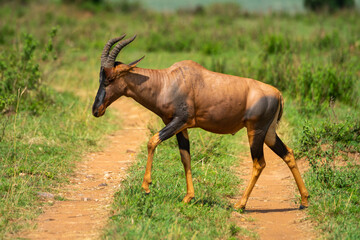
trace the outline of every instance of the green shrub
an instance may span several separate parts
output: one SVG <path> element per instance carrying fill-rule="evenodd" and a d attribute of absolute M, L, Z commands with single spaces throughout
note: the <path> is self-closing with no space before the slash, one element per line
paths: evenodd
<path fill-rule="evenodd" d="M 47 60 L 51 55 L 54 60 L 58 59 L 57 58 L 57 56 L 54 52 L 54 47 L 53 43 L 58 31 L 58 29 L 57 27 L 53 27 L 50 32 L 49 35 L 50 39 L 49 39 L 44 51 L 43 55 L 42 56 L 42 60 Z"/>
<path fill-rule="evenodd" d="M 345 152 L 360 152 L 360 123 L 359 119 L 353 118 L 349 118 L 344 121 L 337 123 L 329 121 L 324 121 L 317 127 L 310 127 L 309 123 L 304 124 L 302 135 L 299 141 L 299 152 L 309 160 L 312 172 L 316 177 L 317 181 L 325 187 L 328 188 L 335 187 L 339 188 L 344 187 L 350 187 L 354 177 L 359 178 L 360 176 L 348 176 L 346 172 L 341 172 L 341 170 L 336 167 L 339 157 L 345 161 L 347 158 Z"/>
<path fill-rule="evenodd" d="M 255 75 L 257 79 L 272 85 L 282 91 L 285 91 L 293 96 L 297 102 L 299 110 L 303 113 L 322 113 L 324 109 L 328 106 L 330 102 L 340 101 L 356 108 L 359 101 L 358 90 L 356 86 L 357 79 L 355 74 L 349 69 L 331 66 L 319 66 L 315 67 L 309 64 L 306 64 L 299 68 L 295 66 L 292 54 L 282 53 L 284 54 L 265 55 L 261 63 L 255 66 Z M 332 60 L 337 62 L 341 61 L 341 56 L 333 55 Z M 348 56 L 345 53 L 344 57 Z"/>
<path fill-rule="evenodd" d="M 315 45 L 316 45 L 321 49 L 331 49 L 338 48 L 341 44 L 341 40 L 338 32 L 336 31 L 334 31 L 330 33 L 325 33 L 317 37 Z"/>
<path fill-rule="evenodd" d="M 324 10 L 328 10 L 333 11 L 337 9 L 350 8 L 355 6 L 355 1 L 353 0 L 304 0 L 304 6 L 308 9 L 314 11 Z"/>
<path fill-rule="evenodd" d="M 306 174 L 305 179 L 312 197 L 311 203 L 309 207 L 309 212 L 313 218 L 319 222 L 319 228 L 323 230 L 326 239 L 358 239 L 360 235 L 358 228 L 360 209 L 360 169 L 358 163 L 347 154 L 360 151 L 360 121 L 356 115 L 345 120 L 338 123 L 324 120 L 320 124 L 310 123 L 305 123 L 300 141 L 300 146 L 298 152 L 308 160 L 311 168 Z"/>
<path fill-rule="evenodd" d="M 186 51 L 190 51 L 194 42 L 195 38 L 193 35 L 184 33 L 178 31 L 173 34 L 169 34 L 168 30 L 164 29 L 160 32 L 164 32 L 163 33 L 152 31 L 150 32 L 146 42 L 146 50 L 149 51 L 153 52 L 160 51 L 177 52 Z M 164 34 L 168 35 L 166 36 L 168 37 L 164 37 Z"/>
<path fill-rule="evenodd" d="M 62 2 L 66 4 L 70 4 L 74 3 L 79 4 L 89 3 L 96 4 L 102 4 L 106 1 L 102 0 L 62 0 Z"/>
<path fill-rule="evenodd" d="M 133 12 L 137 10 L 142 10 L 141 4 L 139 1 L 125 0 L 114 1 L 98 0 L 63 0 L 61 1 L 65 4 L 74 4 L 78 7 L 85 10 L 95 13 L 105 11 L 109 12 L 110 11 L 117 12 L 115 11 L 126 13 Z"/>
<path fill-rule="evenodd" d="M 338 100 L 351 105 L 356 106 L 356 101 L 353 94 L 355 81 L 354 75 L 347 72 L 341 72 L 333 67 L 318 67 L 314 69 L 306 64 L 300 71 L 297 79 L 295 83 L 297 85 L 295 86 L 297 98 L 304 108 L 308 111 L 318 111 L 322 108 L 323 104 L 334 100 Z"/>
<path fill-rule="evenodd" d="M 0 26 L 0 44 L 4 44 L 8 42 L 7 41 L 8 39 L 13 37 L 15 33 L 15 29 L 10 25 L 6 24 L 2 26 Z"/>
<path fill-rule="evenodd" d="M 215 3 L 211 4 L 207 7 L 205 11 L 206 15 L 207 16 L 211 18 L 216 19 L 217 23 L 222 25 L 224 24 L 229 25 L 233 23 L 236 18 L 238 18 L 241 16 L 242 12 L 241 8 L 239 4 L 235 3 L 227 2 L 229 3 Z"/>
<path fill-rule="evenodd" d="M 242 12 L 241 6 L 239 4 L 232 2 L 228 2 L 226 3 L 214 3 L 209 5 L 206 9 L 206 14 L 212 17 L 219 16 L 224 18 L 228 18 L 233 19 L 240 16 Z"/>
<path fill-rule="evenodd" d="M 15 50 L 11 50 L 1 55 L 0 62 L 1 77 L 0 86 L 0 111 L 7 111 L 12 109 L 15 107 L 18 96 L 19 97 L 27 91 L 32 91 L 37 89 L 40 83 L 40 75 L 39 66 L 33 59 L 34 51 L 37 46 L 37 43 L 31 35 L 24 34 L 23 38 L 24 44 L 20 53 Z"/>
<path fill-rule="evenodd" d="M 303 128 L 302 135 L 299 141 L 299 150 L 306 155 L 310 156 L 310 155 L 316 158 L 322 155 L 321 153 L 325 153 L 330 149 L 332 155 L 330 159 L 332 161 L 337 153 L 339 152 L 335 149 L 350 152 L 360 152 L 360 123 L 359 119 L 349 118 L 344 121 L 338 123 L 334 123 L 330 121 L 325 121 L 321 122 L 320 127 L 309 127 L 310 123 L 306 123 Z M 322 147 L 325 145 L 330 145 L 332 148 L 324 150 Z M 315 154 L 307 154 L 310 152 Z M 311 164 L 311 158 L 310 161 Z"/>
<path fill-rule="evenodd" d="M 204 54 L 209 55 L 215 55 L 221 53 L 223 46 L 221 42 L 219 41 L 212 41 L 209 39 L 207 40 L 205 40 L 201 45 L 199 50 Z"/>
<path fill-rule="evenodd" d="M 281 34 L 272 34 L 267 36 L 264 38 L 263 42 L 266 54 L 275 54 L 284 52 L 290 49 L 290 43 L 288 39 L 286 38 Z"/>
<path fill-rule="evenodd" d="M 227 71 L 227 66 L 226 59 L 218 58 L 212 58 L 211 65 L 208 69 L 209 69 L 216 72 L 222 73 L 226 73 Z"/>
<path fill-rule="evenodd" d="M 284 53 L 285 54 L 281 54 L 272 56 L 265 56 L 263 63 L 258 66 L 257 73 L 257 79 L 265 82 L 274 86 L 282 91 L 287 91 L 291 92 L 294 91 L 295 83 L 294 76 L 296 76 L 295 69 L 292 63 L 293 62 L 292 55 Z"/>
<path fill-rule="evenodd" d="M 19 109 L 28 110 L 35 114 L 40 112 L 44 107 L 52 101 L 47 89 L 43 84 L 39 67 L 38 61 L 35 57 L 35 52 L 38 46 L 38 43 L 31 34 L 23 34 L 22 41 L 17 48 L 4 50 L 0 58 L 0 69 L 1 73 L 0 78 L 0 112 L 4 113 L 16 111 L 17 104 L 19 103 L 20 99 L 24 100 Z M 44 57 L 53 52 L 52 44 L 52 39 L 56 36 L 56 31 L 52 30 L 52 36 L 47 45 Z M 17 50 L 18 47 L 21 50 Z"/>

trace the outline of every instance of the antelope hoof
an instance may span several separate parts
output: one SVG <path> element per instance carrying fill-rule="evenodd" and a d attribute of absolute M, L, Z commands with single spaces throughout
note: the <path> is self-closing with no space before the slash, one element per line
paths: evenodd
<path fill-rule="evenodd" d="M 299 209 L 302 210 L 306 208 L 308 208 L 308 206 L 305 206 L 301 204 L 300 205 Z"/>
<path fill-rule="evenodd" d="M 302 201 L 301 201 L 299 209 L 301 210 L 307 208 L 309 204 L 308 205 L 308 200 L 309 196 L 304 197 L 306 198 L 302 198 Z"/>
<path fill-rule="evenodd" d="M 235 210 L 239 210 L 244 211 L 245 209 L 246 204 L 242 204 L 238 202 L 238 204 L 237 202 L 234 206 Z"/>
<path fill-rule="evenodd" d="M 182 201 L 182 202 L 187 203 L 189 203 L 194 197 L 194 195 L 189 195 L 187 194 Z"/>
<path fill-rule="evenodd" d="M 144 182 L 142 185 L 142 187 L 146 194 L 149 194 L 150 193 L 149 184 Z"/>
<path fill-rule="evenodd" d="M 245 211 L 245 206 L 241 207 L 234 206 L 234 211 L 236 211 L 242 213 Z"/>

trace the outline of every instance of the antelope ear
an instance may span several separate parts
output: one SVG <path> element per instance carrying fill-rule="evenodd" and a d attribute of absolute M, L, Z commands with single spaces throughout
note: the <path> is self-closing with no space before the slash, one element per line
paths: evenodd
<path fill-rule="evenodd" d="M 143 59 L 144 59 L 145 55 L 144 56 L 137 60 L 127 65 L 131 68 L 129 69 L 131 69 L 135 67 L 136 67 L 137 64 Z"/>

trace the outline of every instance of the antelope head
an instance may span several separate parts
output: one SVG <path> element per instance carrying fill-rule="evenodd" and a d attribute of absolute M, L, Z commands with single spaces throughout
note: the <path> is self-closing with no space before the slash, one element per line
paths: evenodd
<path fill-rule="evenodd" d="M 123 95 L 126 90 L 127 85 L 124 78 L 129 72 L 133 68 L 135 67 L 137 63 L 141 61 L 144 57 L 141 58 L 129 64 L 125 64 L 120 62 L 115 61 L 117 56 L 123 47 L 124 47 L 133 41 L 136 37 L 136 34 L 134 37 L 121 41 L 125 37 L 125 33 L 123 36 L 109 40 L 105 46 L 102 53 L 101 58 L 101 65 L 99 77 L 99 88 L 92 108 L 92 112 L 95 117 L 99 117 L 104 115 L 106 108 L 113 102 Z M 118 42 L 119 42 L 113 49 L 110 53 L 111 46 Z"/>

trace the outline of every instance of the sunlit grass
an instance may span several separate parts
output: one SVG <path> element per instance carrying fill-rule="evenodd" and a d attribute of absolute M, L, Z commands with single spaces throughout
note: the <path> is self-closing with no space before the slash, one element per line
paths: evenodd
<path fill-rule="evenodd" d="M 192 154 L 192 171 L 195 190 L 195 197 L 189 205 L 181 202 L 186 193 L 186 186 L 183 167 L 180 160 L 180 156 L 175 137 L 170 139 L 158 146 L 154 159 L 151 192 L 146 196 L 141 188 L 147 150 L 144 148 L 138 158 L 138 162 L 130 169 L 128 178 L 122 182 L 122 189 L 115 195 L 113 215 L 109 226 L 106 231 L 105 238 L 112 239 L 120 238 L 133 239 L 183 239 L 207 239 L 236 237 L 247 232 L 228 221 L 233 208 L 228 199 L 239 192 L 239 180 L 233 171 L 239 163 L 238 157 L 239 151 L 246 151 L 248 146 L 242 146 L 240 142 L 243 137 L 244 131 L 234 136 L 215 135 L 201 130 L 191 129 L 189 134 Z"/>
<path fill-rule="evenodd" d="M 38 211 L 39 202 L 36 196 L 36 191 L 51 189 L 60 182 L 64 182 L 74 162 L 83 152 L 95 148 L 102 134 L 112 129 L 109 117 L 94 120 L 91 115 L 91 105 L 97 89 L 101 50 L 107 40 L 125 33 L 129 36 L 137 34 L 138 38 L 120 53 L 117 60 L 127 63 L 146 55 L 139 67 L 157 69 L 166 68 L 181 60 L 193 60 L 212 70 L 257 79 L 271 84 L 283 91 L 285 98 L 284 120 L 279 131 L 285 142 L 296 150 L 305 120 L 313 122 L 315 128 L 320 120 L 329 117 L 330 96 L 326 94 L 318 109 L 313 109 L 314 105 L 311 92 L 328 89 L 327 83 L 321 74 L 331 68 L 338 79 L 352 82 L 347 89 L 342 89 L 335 101 L 336 114 L 329 121 L 342 121 L 346 116 L 358 112 L 360 95 L 359 72 L 360 31 L 358 22 L 359 13 L 355 11 L 343 11 L 334 15 L 305 13 L 291 15 L 284 13 L 255 14 L 241 13 L 232 17 L 207 13 L 195 14 L 185 11 L 181 13 L 157 13 L 140 10 L 132 12 L 117 12 L 113 9 L 97 10 L 68 5 L 48 3 L 21 5 L 14 3 L 2 4 L 0 11 L 0 53 L 5 56 L 10 48 L 21 45 L 22 33 L 32 34 L 42 47 L 47 45 L 49 31 L 54 27 L 58 27 L 58 33 L 54 40 L 54 49 L 57 59 L 51 62 L 42 61 L 40 52 L 37 57 L 43 75 L 41 81 L 55 91 L 49 91 L 55 101 L 45 107 L 40 115 L 32 115 L 25 111 L 11 111 L 0 116 L 1 197 L 1 233 L 17 231 Z M 183 217 L 192 218 L 195 225 L 197 219 L 196 212 L 212 211 L 212 206 L 221 213 L 203 221 L 214 221 L 215 231 L 204 225 L 205 236 L 218 236 L 223 233 L 230 237 L 230 232 L 238 232 L 235 227 L 221 227 L 216 221 L 226 221 L 229 203 L 219 197 L 225 194 L 216 187 L 224 187 L 216 173 L 217 169 L 227 169 L 225 161 L 202 162 L 217 151 L 222 153 L 228 146 L 216 150 L 217 145 L 204 146 L 204 142 L 222 142 L 239 146 L 226 138 L 197 131 L 192 131 L 192 151 L 197 197 L 192 204 L 183 207 L 180 202 L 185 193 L 185 182 L 176 144 L 173 140 L 159 147 L 154 169 L 154 182 L 152 194 L 140 201 L 143 195 L 137 195 L 139 185 L 133 188 L 133 200 L 119 193 L 117 200 L 120 204 L 119 195 L 129 201 L 115 207 L 114 219 L 123 219 L 132 224 L 130 214 L 123 215 L 123 209 L 133 205 L 149 204 L 148 211 L 158 212 L 164 201 L 175 205 L 177 210 L 185 213 L 178 218 L 170 211 L 172 218 L 160 223 L 151 233 L 152 220 L 148 218 L 138 226 L 129 225 L 131 230 L 128 236 L 142 237 L 137 232 L 142 231 L 151 234 L 166 234 L 171 237 L 183 236 L 188 237 L 183 231 L 187 227 L 182 224 Z M 352 222 L 358 219 L 357 212 L 345 210 L 342 214 L 341 208 L 335 208 L 344 221 L 335 221 L 331 212 L 321 223 L 326 232 L 331 225 L 341 230 L 346 221 Z M 346 206 L 348 198 L 341 196 L 341 201 L 328 191 L 332 198 L 318 200 L 324 207 L 313 205 L 321 211 L 330 208 L 334 201 Z M 138 170 L 131 179 L 136 183 L 141 181 L 144 163 L 140 163 L 133 168 Z M 112 225 L 107 236 L 123 236 L 125 230 L 118 226 Z M 308 73 L 314 75 L 313 81 L 299 81 Z M 172 167 L 171 176 L 156 169 L 167 169 L 167 164 Z M 304 84 L 310 84 L 310 91 L 301 91 Z M 203 177 L 205 173 L 212 175 L 211 180 Z M 160 206 L 150 206 L 151 201 L 155 201 Z M 202 230 L 195 230 L 195 239 Z M 206 198 L 212 201 L 210 205 L 206 205 Z M 316 218 L 317 212 L 310 210 Z M 207 140 L 201 141 L 200 135 Z M 228 194 L 234 194 L 227 188 Z M 25 104 L 20 101 L 20 108 Z M 229 157 L 229 162 L 236 161 Z M 140 212 L 140 217 L 147 214 Z"/>
<path fill-rule="evenodd" d="M 56 189 L 60 183 L 66 182 L 68 175 L 72 172 L 75 162 L 79 160 L 84 152 L 97 149 L 99 141 L 104 134 L 114 129 L 109 123 L 110 118 L 96 121 L 92 120 L 90 108 L 72 94 L 58 93 L 56 104 L 48 107 L 40 116 L 34 116 L 25 112 L 21 112 L 0 118 L 1 131 L 3 135 L 0 144 L 0 156 L 1 160 L 0 171 L 0 195 L 1 199 L 0 210 L 1 217 L 0 224 L 0 233 L 1 239 L 6 234 L 15 232 L 27 225 L 28 221 L 33 218 L 42 210 L 38 209 L 42 204 L 37 193 L 46 191 L 56 194 Z"/>

